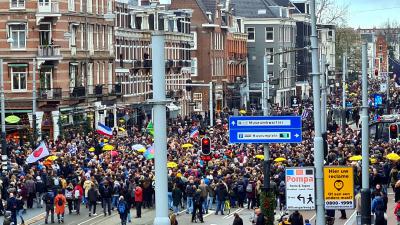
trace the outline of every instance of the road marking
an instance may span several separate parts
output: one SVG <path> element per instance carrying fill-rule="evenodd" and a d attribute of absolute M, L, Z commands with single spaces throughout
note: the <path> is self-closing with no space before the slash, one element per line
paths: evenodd
<path fill-rule="evenodd" d="M 214 212 L 210 210 L 209 209 L 209 213 L 203 216 L 203 218 L 207 217 L 213 214 Z"/>
<path fill-rule="evenodd" d="M 100 215 L 102 214 L 98 215 L 94 217 L 82 222 L 77 224 L 77 225 L 81 225 L 86 223 L 99 217 L 103 215 Z"/>
<path fill-rule="evenodd" d="M 349 225 L 354 224 L 354 217 L 356 216 L 356 212 L 358 211 L 354 211 L 347 221 L 343 224 L 345 225 Z"/>
<path fill-rule="evenodd" d="M 315 214 L 309 219 L 310 223 L 316 216 L 316 214 Z"/>
<path fill-rule="evenodd" d="M 232 213 L 225 218 L 223 219 L 229 219 L 233 217 L 234 215 L 234 213 L 239 213 L 243 211 L 244 209 L 245 208 L 241 208 L 235 212 Z"/>
<path fill-rule="evenodd" d="M 223 217 L 223 219 L 226 219 L 231 216 L 235 213 L 239 211 L 240 210 L 242 209 L 240 208 L 237 209 L 229 214 Z"/>
<path fill-rule="evenodd" d="M 184 210 L 183 210 L 177 213 L 180 214 L 181 214 L 187 211 L 185 208 Z"/>
<path fill-rule="evenodd" d="M 36 223 L 45 218 L 45 213 L 42 213 L 29 219 L 25 221 L 25 223 L 26 225 L 30 225 Z"/>

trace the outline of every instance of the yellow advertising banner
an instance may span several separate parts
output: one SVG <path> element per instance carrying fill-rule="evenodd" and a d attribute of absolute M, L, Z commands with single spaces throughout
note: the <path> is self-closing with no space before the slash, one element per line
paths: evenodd
<path fill-rule="evenodd" d="M 329 166 L 324 168 L 324 195 L 325 209 L 353 209 L 355 205 L 354 202 L 354 172 L 352 167 Z"/>

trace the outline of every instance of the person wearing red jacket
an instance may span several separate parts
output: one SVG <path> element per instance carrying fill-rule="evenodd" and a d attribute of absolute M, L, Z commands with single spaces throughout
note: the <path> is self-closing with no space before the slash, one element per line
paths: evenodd
<path fill-rule="evenodd" d="M 136 214 L 137 214 L 136 218 L 141 218 L 141 209 L 143 198 L 143 193 L 142 189 L 138 184 L 135 189 L 135 198 L 136 210 Z"/>
<path fill-rule="evenodd" d="M 78 183 L 75 187 L 74 190 L 73 194 L 75 206 L 75 208 L 77 215 L 80 215 L 80 207 L 83 195 L 83 189 L 81 185 L 81 184 Z"/>
<path fill-rule="evenodd" d="M 394 211 L 394 215 L 396 216 L 397 225 L 400 225 L 400 199 L 396 204 Z"/>

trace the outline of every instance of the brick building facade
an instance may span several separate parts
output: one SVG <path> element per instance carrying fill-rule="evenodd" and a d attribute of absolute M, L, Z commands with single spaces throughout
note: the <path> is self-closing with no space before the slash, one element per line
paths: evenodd
<path fill-rule="evenodd" d="M 98 111 L 89 113 L 87 109 L 99 108 L 106 109 L 105 104 L 112 104 L 115 100 L 119 91 L 117 86 L 113 85 L 113 68 L 114 52 L 113 48 L 114 26 L 113 16 L 114 0 L 70 0 L 66 1 L 40 0 L 27 1 L 23 0 L 0 0 L 0 58 L 5 59 L 3 63 L 6 116 L 12 114 L 20 116 L 23 120 L 16 126 L 7 126 L 7 132 L 17 138 L 27 135 L 32 125 L 32 107 L 33 77 L 35 73 L 37 94 L 37 121 L 39 137 L 55 139 L 65 129 L 69 127 L 81 128 L 85 124 L 91 126 L 97 121 L 105 121 L 104 114 L 100 115 Z"/>
<path fill-rule="evenodd" d="M 192 71 L 191 76 L 194 83 L 206 83 L 213 82 L 214 86 L 213 93 L 214 107 L 217 112 L 227 106 L 228 84 L 234 82 L 240 83 L 245 82 L 245 75 L 246 61 L 244 56 L 247 56 L 246 41 L 246 36 L 243 31 L 238 26 L 236 19 L 232 14 L 229 2 L 214 0 L 172 0 L 170 8 L 175 9 L 185 8 L 193 10 L 191 30 L 195 40 L 192 50 Z M 194 103 L 194 111 L 206 113 L 209 109 L 209 89 L 205 87 L 193 88 L 192 95 L 192 100 Z M 237 107 L 241 107 L 239 103 Z"/>
<path fill-rule="evenodd" d="M 160 5 L 150 5 L 143 1 L 140 6 L 125 3 L 125 1 L 116 1 L 116 32 L 115 36 L 116 40 L 115 46 L 116 52 L 115 64 L 116 76 L 116 82 L 121 84 L 122 90 L 122 102 L 139 110 L 133 114 L 135 114 L 145 111 L 151 114 L 151 105 L 142 104 L 152 97 L 152 63 L 151 34 L 156 30 L 160 30 L 165 32 L 166 47 L 165 52 L 166 56 L 166 60 L 165 64 L 166 68 L 167 97 L 175 101 L 171 104 L 167 105 L 170 117 L 175 117 L 179 114 L 187 115 L 189 111 L 189 96 L 183 85 L 190 77 L 191 59 L 190 57 L 191 45 L 193 45 L 193 38 L 190 32 L 191 14 L 191 10 L 180 9 L 176 10 L 169 10 Z"/>

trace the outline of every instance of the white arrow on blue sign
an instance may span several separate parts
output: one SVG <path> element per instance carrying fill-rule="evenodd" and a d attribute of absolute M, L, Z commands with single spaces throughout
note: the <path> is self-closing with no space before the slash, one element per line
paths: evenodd
<path fill-rule="evenodd" d="M 230 142 L 233 143 L 298 143 L 302 141 L 302 133 L 301 116 L 260 116 L 256 117 L 248 116 L 234 116 L 229 118 L 229 126 Z"/>

